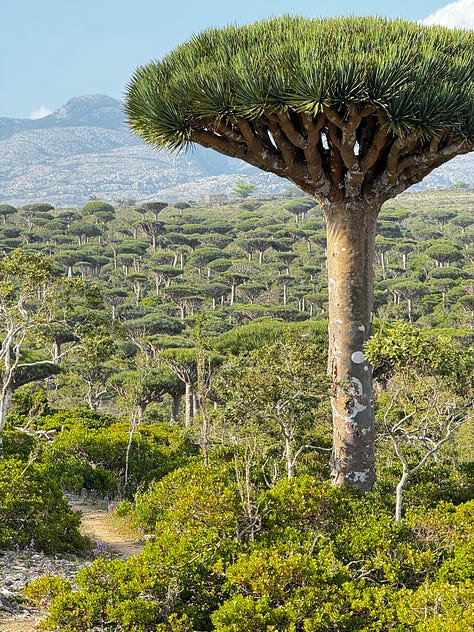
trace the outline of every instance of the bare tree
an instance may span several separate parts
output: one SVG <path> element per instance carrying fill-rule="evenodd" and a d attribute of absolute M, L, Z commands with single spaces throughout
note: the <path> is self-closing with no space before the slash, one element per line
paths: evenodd
<path fill-rule="evenodd" d="M 456 430 L 473 416 L 472 401 L 470 410 L 460 397 L 445 389 L 436 378 L 425 376 L 421 378 L 406 374 L 397 376 L 392 383 L 390 390 L 386 394 L 389 399 L 383 415 L 383 428 L 385 436 L 389 437 L 402 468 L 401 475 L 396 487 L 395 521 L 401 523 L 402 515 L 403 492 L 409 479 L 423 468 L 430 459 L 438 460 L 440 448 L 451 439 Z"/>

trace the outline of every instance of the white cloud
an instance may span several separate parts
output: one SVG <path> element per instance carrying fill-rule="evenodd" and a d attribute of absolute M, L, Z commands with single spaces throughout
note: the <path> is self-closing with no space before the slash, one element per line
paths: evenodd
<path fill-rule="evenodd" d="M 474 0 L 458 0 L 457 2 L 453 2 L 431 14 L 423 22 L 424 24 L 429 25 L 439 24 L 451 28 L 474 29 Z"/>
<path fill-rule="evenodd" d="M 47 116 L 53 112 L 54 111 L 50 109 L 43 105 L 41 107 L 35 110 L 31 113 L 30 118 L 34 120 L 43 118 L 43 117 Z"/>

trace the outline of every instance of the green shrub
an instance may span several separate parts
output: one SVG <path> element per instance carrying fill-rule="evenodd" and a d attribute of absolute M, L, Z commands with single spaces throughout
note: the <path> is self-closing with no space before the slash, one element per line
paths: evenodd
<path fill-rule="evenodd" d="M 115 494 L 117 486 L 117 482 L 113 473 L 102 467 L 95 467 L 86 460 L 79 458 L 67 458 L 62 461 L 56 461 L 48 466 L 48 471 L 50 475 L 66 492 L 79 493 L 84 490 L 91 493 L 94 493 L 102 497 L 110 496 Z"/>
<path fill-rule="evenodd" d="M 213 461 L 206 467 L 199 459 L 166 475 L 136 497 L 135 504 L 123 503 L 120 509 L 154 537 L 140 554 L 124 562 L 99 560 L 77 576 L 77 588 L 61 588 L 52 601 L 48 623 L 62 630 L 89 630 L 95 627 L 144 632 L 189 632 L 196 630 L 223 632 L 323 632 L 336 629 L 342 632 L 427 632 L 433 629 L 455 632 L 471 629 L 474 616 L 472 610 L 474 549 L 472 545 L 474 500 L 463 504 L 441 503 L 434 508 L 418 507 L 408 510 L 403 524 L 395 524 L 391 510 L 375 492 L 361 498 L 353 490 L 336 488 L 303 475 L 250 495 L 235 476 L 234 463 Z"/>
<path fill-rule="evenodd" d="M 86 428 L 106 428 L 117 422 L 117 419 L 114 415 L 99 413 L 88 408 L 76 408 L 73 409 L 58 411 L 54 413 L 44 415 L 35 420 L 35 427 L 47 430 L 55 429 L 60 430 L 68 429 L 75 426 L 80 426 Z"/>
<path fill-rule="evenodd" d="M 190 457 L 197 452 L 197 448 L 180 429 L 164 425 L 141 425 L 133 435 L 129 453 L 128 480 L 124 481 L 127 447 L 129 440 L 129 423 L 117 421 L 107 427 L 86 427 L 78 423 L 65 429 L 56 436 L 51 446 L 45 448 L 44 461 L 66 489 L 77 491 L 83 488 L 103 495 L 125 495 L 131 498 L 139 486 L 146 487 L 152 480 L 158 480 L 171 471 L 187 462 Z"/>
<path fill-rule="evenodd" d="M 27 466 L 24 462 L 11 458 L 2 458 L 0 462 L 0 549 L 18 548 L 23 549 L 29 548 L 48 553 L 59 551 L 74 552 L 84 549 L 89 542 L 79 534 L 80 517 L 70 509 L 57 482 L 50 476 L 43 465 L 34 463 Z"/>
<path fill-rule="evenodd" d="M 2 457 L 15 457 L 19 459 L 27 461 L 32 451 L 39 446 L 39 440 L 34 436 L 18 430 L 5 430 L 2 434 L 3 441 L 2 450 Z"/>
<path fill-rule="evenodd" d="M 49 605 L 53 599 L 57 597 L 62 593 L 71 591 L 71 585 L 66 579 L 55 576 L 45 576 L 38 579 L 26 586 L 24 590 L 24 594 L 37 605 L 42 606 Z"/>

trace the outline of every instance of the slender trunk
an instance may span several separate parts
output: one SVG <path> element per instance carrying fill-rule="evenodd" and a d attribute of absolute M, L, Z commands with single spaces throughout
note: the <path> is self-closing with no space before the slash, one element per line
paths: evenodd
<path fill-rule="evenodd" d="M 287 479 L 289 480 L 293 478 L 294 474 L 294 464 L 292 456 L 291 442 L 291 438 L 285 433 L 285 455 L 287 474 Z"/>
<path fill-rule="evenodd" d="M 179 419 L 179 413 L 182 396 L 180 393 L 179 395 L 173 396 L 172 400 L 171 411 L 171 418 L 170 420 L 172 424 L 178 423 Z"/>
<path fill-rule="evenodd" d="M 198 394 L 195 388 L 193 388 L 192 391 L 192 415 L 194 416 L 199 413 L 200 409 L 199 399 Z"/>
<path fill-rule="evenodd" d="M 409 477 L 409 472 L 404 469 L 401 477 L 396 487 L 396 497 L 395 520 L 398 525 L 402 518 L 402 508 L 403 494 L 403 490 L 407 481 Z"/>
<path fill-rule="evenodd" d="M 185 388 L 186 386 L 185 397 L 185 425 L 188 429 L 191 424 L 191 419 L 193 415 L 193 389 L 191 383 L 186 383 Z"/>
<path fill-rule="evenodd" d="M 141 420 L 142 414 L 142 410 L 137 410 L 132 412 L 129 431 L 125 457 L 124 486 L 127 486 L 129 479 L 129 463 L 130 451 L 132 446 L 133 438 L 135 431 Z"/>
<path fill-rule="evenodd" d="M 364 343 L 370 338 L 373 303 L 374 272 L 373 273 L 376 220 L 379 208 L 358 200 L 329 204 L 325 209 L 327 225 L 329 293 L 329 345 L 328 370 L 332 380 L 333 442 L 332 469 L 333 483 L 339 486 L 347 483 L 358 488 L 365 493 L 371 489 L 375 478 L 374 455 L 374 416 L 372 396 L 372 370 L 364 354 Z"/>
<path fill-rule="evenodd" d="M 201 446 L 203 453 L 204 465 L 207 467 L 209 464 L 209 425 L 206 407 L 205 403 L 204 398 L 199 397 L 199 410 L 201 417 Z"/>
<path fill-rule="evenodd" d="M 61 360 L 61 343 L 57 341 L 53 341 L 53 363 L 56 364 L 60 364 Z"/>
<path fill-rule="evenodd" d="M 381 265 L 382 271 L 382 276 L 384 280 L 386 277 L 386 271 L 385 256 L 383 251 L 381 251 L 380 256 Z"/>
<path fill-rule="evenodd" d="M 12 396 L 12 390 L 9 388 L 3 388 L 0 399 L 0 450 L 3 443 L 2 433 L 5 427 L 6 422 L 6 418 L 10 407 Z"/>

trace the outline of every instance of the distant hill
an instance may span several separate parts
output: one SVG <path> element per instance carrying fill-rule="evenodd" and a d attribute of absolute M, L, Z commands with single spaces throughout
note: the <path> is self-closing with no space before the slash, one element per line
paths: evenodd
<path fill-rule="evenodd" d="M 83 205 L 92 194 L 111 202 L 121 199 L 145 200 L 158 197 L 168 201 L 177 200 L 198 200 L 205 194 L 223 193 L 228 194 L 239 178 L 255 183 L 259 194 L 278 193 L 290 187 L 290 183 L 275 176 L 258 170 L 242 162 L 199 147 L 190 152 L 177 154 L 156 150 L 146 145 L 132 134 L 124 122 L 124 114 L 120 101 L 104 95 L 91 95 L 73 98 L 52 114 L 38 120 L 0 118 L 0 202 L 21 205 L 35 201 L 46 201 L 56 206 Z M 474 185 L 474 153 L 451 161 L 429 176 L 420 187 L 446 185 L 461 181 Z"/>

